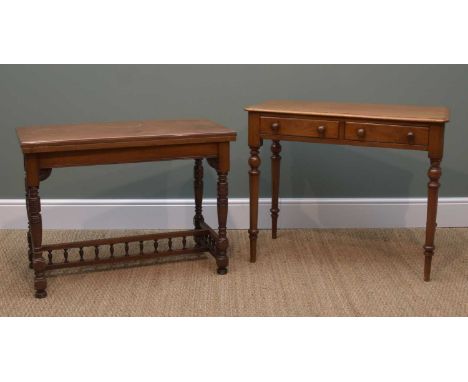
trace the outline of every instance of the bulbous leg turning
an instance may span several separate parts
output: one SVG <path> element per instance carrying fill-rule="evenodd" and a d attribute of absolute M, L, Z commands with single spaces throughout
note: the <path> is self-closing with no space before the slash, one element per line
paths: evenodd
<path fill-rule="evenodd" d="M 442 174 L 440 166 L 441 158 L 430 158 L 431 164 L 428 174 L 429 179 L 428 188 L 428 202 L 427 211 L 426 234 L 424 249 L 425 262 L 424 263 L 424 281 L 430 281 L 432 259 L 435 249 L 434 241 L 437 224 L 436 222 L 438 202 L 438 194 L 440 186 L 439 180 Z"/>

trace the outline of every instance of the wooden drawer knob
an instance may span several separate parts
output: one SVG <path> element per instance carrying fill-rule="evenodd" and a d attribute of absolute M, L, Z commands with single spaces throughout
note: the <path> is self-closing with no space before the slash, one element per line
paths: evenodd
<path fill-rule="evenodd" d="M 323 136 L 325 134 L 326 128 L 325 126 L 321 125 L 322 126 L 318 126 L 317 129 L 318 132 L 320 136 Z"/>
<path fill-rule="evenodd" d="M 357 131 L 357 136 L 361 138 L 363 138 L 365 135 L 365 129 L 363 128 L 359 128 Z"/>
<path fill-rule="evenodd" d="M 280 126 L 278 122 L 274 122 L 273 124 L 272 122 L 271 128 L 273 132 L 278 132 Z"/>
<path fill-rule="evenodd" d="M 415 134 L 412 132 L 408 132 L 407 137 L 409 145 L 410 144 L 414 144 L 415 140 Z"/>

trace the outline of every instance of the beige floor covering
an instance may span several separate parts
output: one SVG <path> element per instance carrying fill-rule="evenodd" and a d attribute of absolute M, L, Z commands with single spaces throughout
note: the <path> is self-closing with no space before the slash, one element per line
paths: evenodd
<path fill-rule="evenodd" d="M 260 232 L 258 263 L 250 264 L 248 260 L 248 235 L 246 231 L 230 231 L 231 250 L 230 272 L 225 276 L 217 276 L 214 259 L 209 255 L 196 256 L 190 260 L 152 261 L 151 265 L 107 268 L 55 271 L 48 279 L 48 297 L 40 301 L 32 297 L 32 272 L 27 266 L 25 230 L 0 230 L 0 315 L 5 316 L 468 316 L 468 229 L 439 229 L 437 235 L 437 252 L 433 262 L 433 279 L 429 284 L 422 281 L 423 258 L 421 248 L 424 238 L 424 231 L 420 229 L 376 229 L 372 230 L 281 230 L 277 240 L 270 240 L 270 231 Z M 45 231 L 44 243 L 120 235 L 123 231 Z"/>

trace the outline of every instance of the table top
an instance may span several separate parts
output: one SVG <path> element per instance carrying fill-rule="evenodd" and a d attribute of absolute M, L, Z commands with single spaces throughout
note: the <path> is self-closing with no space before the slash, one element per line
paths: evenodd
<path fill-rule="evenodd" d="M 69 125 L 54 125 L 23 127 L 17 128 L 17 133 L 23 152 L 30 153 L 47 152 L 61 150 L 68 147 L 76 149 L 82 147 L 105 148 L 160 144 L 179 144 L 187 142 L 191 143 L 220 142 L 232 141 L 236 139 L 236 132 L 214 122 L 207 120 L 148 120 L 142 121 L 92 123 Z"/>
<path fill-rule="evenodd" d="M 445 107 L 429 106 L 402 105 L 380 104 L 364 104 L 344 103 L 284 100 L 270 100 L 265 102 L 247 107 L 245 110 L 252 112 L 266 112 L 286 114 L 308 115 L 334 117 L 347 118 L 345 117 L 402 121 L 444 123 L 449 121 L 449 109 Z"/>

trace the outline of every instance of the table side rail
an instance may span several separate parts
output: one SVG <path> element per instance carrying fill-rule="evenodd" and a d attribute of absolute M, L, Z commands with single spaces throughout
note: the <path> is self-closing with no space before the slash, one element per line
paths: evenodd
<path fill-rule="evenodd" d="M 33 154 L 26 154 L 26 156 L 33 155 L 39 159 L 39 164 L 41 168 L 54 168 L 80 166 L 131 163 L 181 159 L 210 158 L 218 156 L 219 144 L 215 143 L 206 143 L 208 144 L 167 146 L 142 147 L 118 149 L 108 149 L 57 152 Z"/>

